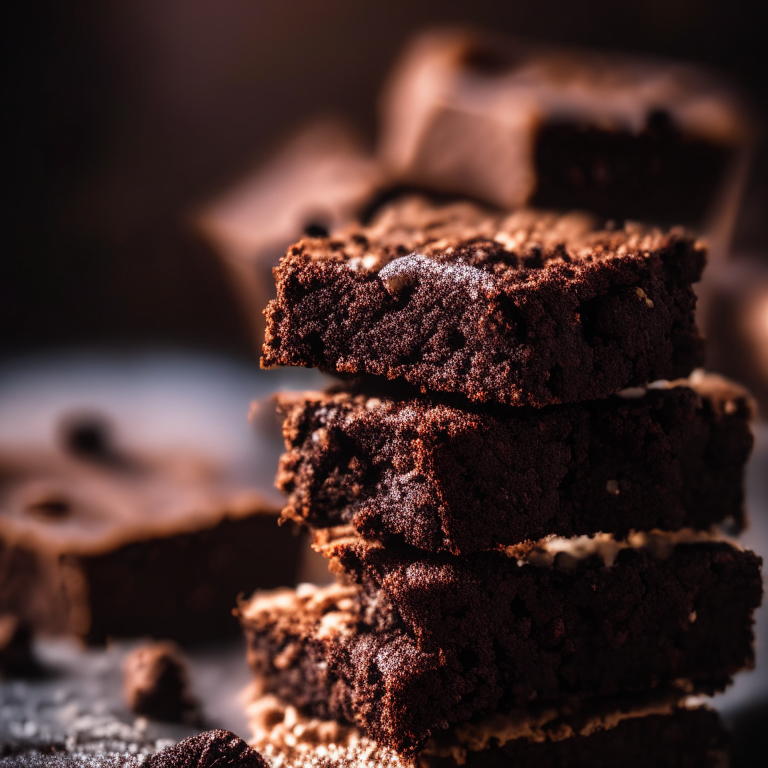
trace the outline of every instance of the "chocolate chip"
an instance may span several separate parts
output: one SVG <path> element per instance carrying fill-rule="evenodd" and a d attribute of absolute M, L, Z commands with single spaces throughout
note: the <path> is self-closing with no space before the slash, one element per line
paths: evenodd
<path fill-rule="evenodd" d="M 62 495 L 52 492 L 49 494 L 43 494 L 28 501 L 24 507 L 26 512 L 50 519 L 60 519 L 68 515 L 72 510 L 70 502 Z"/>
<path fill-rule="evenodd" d="M 310 222 L 305 225 L 304 230 L 304 234 L 310 237 L 327 237 L 329 234 L 329 230 L 326 225 L 316 222 Z"/>
<path fill-rule="evenodd" d="M 63 448 L 68 452 L 78 457 L 93 460 L 107 460 L 112 457 L 111 436 L 112 429 L 108 419 L 97 413 L 84 412 L 80 413 L 69 414 L 62 419 L 59 428 L 59 437 Z"/>

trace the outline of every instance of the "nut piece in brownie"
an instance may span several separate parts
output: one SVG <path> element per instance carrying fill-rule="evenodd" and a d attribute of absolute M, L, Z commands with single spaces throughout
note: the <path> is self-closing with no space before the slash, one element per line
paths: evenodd
<path fill-rule="evenodd" d="M 604 400 L 539 409 L 495 407 L 462 408 L 421 395 L 403 399 L 343 392 L 276 396 L 285 417 L 284 432 L 287 451 L 281 458 L 277 486 L 290 495 L 282 516 L 322 529 L 351 523 L 366 538 L 394 538 L 421 549 L 459 554 L 540 539 L 548 535 L 573 536 L 604 532 L 624 537 L 630 531 L 705 529 L 729 519 L 738 530 L 744 526 L 743 473 L 753 442 L 749 424 L 751 405 L 747 392 L 718 376 L 695 373 L 690 379 L 658 384 L 648 389 L 628 390 Z"/>
<path fill-rule="evenodd" d="M 689 705 L 668 694 L 655 693 L 625 699 L 588 702 L 579 709 L 529 706 L 524 710 L 502 712 L 448 729 L 429 741 L 414 758 L 406 758 L 367 739 L 357 728 L 308 716 L 271 694 L 256 696 L 248 705 L 249 717 L 253 731 L 252 745 L 281 768 L 304 768 L 309 765 L 325 768 L 454 768 L 461 765 L 471 768 L 501 768 L 513 765 L 519 768 L 560 768 L 585 765 L 612 768 L 619 764 L 641 768 L 648 766 L 700 766 L 708 768 L 721 768 L 727 760 L 728 737 L 717 713 L 705 707 Z"/>
<path fill-rule="evenodd" d="M 116 445 L 105 422 L 91 415 L 67 421 L 59 448 L 0 449 L 0 614 L 9 613 L 36 631 L 48 634 L 73 633 L 90 642 L 102 642 L 109 636 L 170 638 L 183 642 L 203 641 L 238 632 L 231 612 L 240 591 L 295 583 L 302 540 L 276 525 L 277 509 L 234 477 L 218 461 L 204 454 L 129 452 Z"/>
<path fill-rule="evenodd" d="M 400 553 L 352 539 L 328 545 L 337 569 L 358 582 L 322 588 L 308 586 L 258 595 L 238 609 L 248 642 L 248 659 L 263 692 L 275 694 L 310 716 L 356 724 L 367 737 L 402 754 L 412 754 L 443 728 L 503 709 L 525 707 L 531 702 L 561 702 L 667 688 L 710 694 L 723 689 L 736 671 L 753 663 L 752 613 L 762 600 L 760 557 L 726 543 L 691 534 L 637 535 L 627 544 L 604 538 L 549 541 L 524 556 L 495 552 L 457 558 L 451 555 L 415 557 L 413 552 Z"/>
<path fill-rule="evenodd" d="M 404 182 L 469 196 L 509 209 L 525 205 L 563 209 L 579 208 L 615 218 L 686 224 L 712 233 L 726 243 L 741 194 L 753 130 L 746 110 L 728 86 L 702 70 L 677 63 L 567 49 L 539 47 L 470 32 L 438 31 L 418 37 L 403 55 L 386 88 L 382 114 L 382 157 L 391 172 Z"/>
<path fill-rule="evenodd" d="M 598 222 L 585 214 L 560 215 L 530 211 L 501 215 L 466 202 L 438 206 L 418 197 L 403 197 L 385 205 L 370 226 L 352 225 L 327 238 L 308 238 L 291 247 L 276 269 L 277 298 L 269 304 L 262 366 L 303 365 L 341 374 L 373 374 L 406 381 L 426 391 L 459 393 L 474 401 L 537 406 L 602 398 L 627 387 L 687 376 L 702 360 L 703 346 L 694 321 L 695 299 L 691 284 L 700 279 L 706 248 L 680 229 L 666 232 L 631 224 L 622 229 L 601 229 Z"/>

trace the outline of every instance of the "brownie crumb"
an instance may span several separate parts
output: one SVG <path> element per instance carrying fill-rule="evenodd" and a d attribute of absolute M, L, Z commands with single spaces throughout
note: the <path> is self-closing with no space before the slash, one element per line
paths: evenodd
<path fill-rule="evenodd" d="M 150 757 L 146 764 L 150 768 L 269 768 L 268 764 L 259 753 L 249 747 L 247 743 L 230 731 L 218 729 L 205 732 L 188 738 Z"/>
<path fill-rule="evenodd" d="M 130 653 L 126 658 L 124 664 L 124 691 L 127 704 L 133 712 L 158 720 L 173 722 L 194 722 L 199 719 L 198 704 L 188 691 L 188 675 L 186 663 L 178 647 L 173 642 L 160 642 L 141 646 Z"/>

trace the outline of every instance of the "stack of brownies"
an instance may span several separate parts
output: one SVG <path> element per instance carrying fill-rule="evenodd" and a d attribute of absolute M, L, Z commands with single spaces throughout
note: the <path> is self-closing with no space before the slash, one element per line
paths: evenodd
<path fill-rule="evenodd" d="M 722 691 L 737 671 L 753 664 L 752 614 L 762 598 L 760 559 L 716 531 L 744 527 L 743 470 L 752 446 L 749 397 L 738 386 L 695 370 L 703 363 L 703 342 L 696 328 L 694 285 L 701 277 L 706 247 L 686 230 L 614 224 L 585 213 L 503 212 L 465 200 L 447 202 L 412 194 L 386 196 L 367 220 L 293 245 L 276 270 L 277 298 L 268 306 L 263 365 L 310 365 L 343 377 L 336 390 L 280 396 L 286 446 L 277 483 L 289 495 L 283 517 L 309 526 L 338 581 L 328 586 L 259 593 L 238 607 L 255 676 L 252 707 L 256 744 L 276 766 L 570 766 L 723 765 L 727 744 L 717 714 L 692 697 Z"/>

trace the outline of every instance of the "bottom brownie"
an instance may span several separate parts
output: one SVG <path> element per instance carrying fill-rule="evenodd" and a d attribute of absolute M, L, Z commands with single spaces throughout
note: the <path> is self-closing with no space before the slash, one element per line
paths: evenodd
<path fill-rule="evenodd" d="M 691 535 L 683 544 L 680 536 L 636 536 L 633 546 L 604 537 L 581 541 L 556 540 L 521 557 L 494 552 L 463 558 L 401 554 L 353 540 L 334 543 L 329 549 L 343 573 L 359 582 L 319 588 L 308 586 L 258 595 L 238 609 L 248 642 L 249 661 L 264 692 L 272 692 L 313 716 L 360 726 L 366 736 L 402 754 L 413 754 L 442 729 L 499 710 L 549 702 L 560 703 L 662 688 L 710 694 L 723 689 L 737 670 L 753 664 L 752 612 L 761 601 L 760 559 L 729 544 Z"/>
<path fill-rule="evenodd" d="M 650 765 L 665 768 L 725 768 L 728 763 L 728 736 L 717 713 L 705 707 L 688 707 L 671 697 L 658 694 L 653 697 L 638 697 L 634 702 L 606 701 L 577 714 L 542 708 L 494 715 L 487 719 L 451 729 L 429 743 L 414 758 L 405 758 L 369 740 L 355 729 L 335 722 L 309 718 L 272 695 L 257 696 L 249 706 L 253 746 L 268 758 L 273 768 L 303 768 L 310 765 L 316 768 L 453 768 L 460 765 L 469 768 L 571 768 L 586 766 L 593 768 L 646 768 Z"/>

